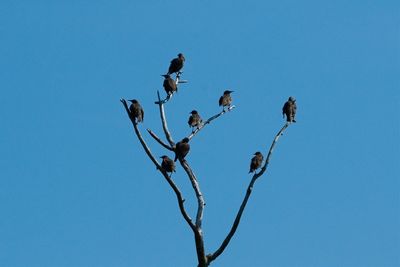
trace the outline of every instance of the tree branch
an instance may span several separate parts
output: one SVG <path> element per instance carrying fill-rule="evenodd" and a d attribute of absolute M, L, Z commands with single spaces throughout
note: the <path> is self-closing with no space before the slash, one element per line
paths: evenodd
<path fill-rule="evenodd" d="M 221 255 L 229 243 L 231 239 L 235 233 L 240 222 L 241 217 L 245 208 L 252 191 L 255 181 L 265 172 L 269 163 L 275 145 L 278 141 L 280 137 L 283 133 L 288 127 L 290 123 L 286 123 L 279 131 L 276 135 L 272 143 L 268 152 L 268 155 L 264 164 L 262 168 L 259 173 L 255 173 L 252 178 L 247 189 L 246 194 L 240 207 L 233 224 L 231 229 L 219 248 L 215 252 L 211 254 L 207 255 L 207 262 L 209 263 L 213 261 L 220 255 Z"/>
<path fill-rule="evenodd" d="M 164 106 L 160 98 L 160 94 L 158 90 L 157 92 L 159 109 L 160 111 L 160 115 L 164 132 L 167 140 L 172 148 L 173 146 L 174 148 L 175 144 L 168 129 L 168 128 L 165 115 Z"/>
<path fill-rule="evenodd" d="M 126 102 L 124 99 L 120 99 L 120 100 L 124 106 L 132 123 L 134 127 L 134 130 L 147 155 L 152 161 L 155 165 L 156 167 L 162 174 L 175 193 L 177 198 L 180 211 L 185 220 L 193 231 L 196 236 L 197 231 L 196 227 L 192 220 L 187 213 L 184 206 L 184 200 L 181 193 L 179 189 L 173 181 L 168 175 L 161 167 L 161 166 L 157 161 L 144 140 L 137 126 L 137 122 L 131 118 L 129 110 Z"/>
<path fill-rule="evenodd" d="M 211 117 L 200 125 L 200 126 L 188 136 L 189 140 L 190 140 L 201 130 L 208 124 L 212 123 L 210 122 L 216 119 L 227 112 L 230 111 L 236 107 L 236 106 L 232 105 L 234 106 L 229 107 L 227 111 L 225 110 L 224 110 L 217 114 Z"/>
<path fill-rule="evenodd" d="M 188 163 L 184 158 L 183 160 L 179 160 L 181 164 L 188 176 L 196 195 L 196 197 L 198 201 L 198 206 L 196 218 L 196 226 L 201 229 L 203 214 L 205 203 L 204 198 L 201 192 L 199 184 L 195 175 L 190 167 Z"/>
<path fill-rule="evenodd" d="M 184 169 L 188 176 L 194 190 L 198 203 L 198 205 L 196 217 L 196 221 L 195 225 L 197 230 L 195 234 L 195 240 L 197 256 L 198 256 L 199 266 L 207 266 L 207 259 L 205 254 L 204 241 L 202 230 L 202 224 L 203 214 L 205 203 L 204 198 L 201 192 L 199 184 L 195 175 L 188 163 L 185 159 L 179 159 L 180 163 Z"/>
<path fill-rule="evenodd" d="M 147 130 L 152 137 L 160 144 L 165 148 L 171 151 L 173 151 L 173 149 L 168 145 L 163 142 L 152 130 L 148 129 Z"/>
<path fill-rule="evenodd" d="M 135 132 L 146 153 L 156 166 L 157 168 L 162 174 L 175 193 L 176 195 L 180 211 L 185 220 L 193 231 L 195 238 L 196 249 L 198 258 L 199 266 L 206 266 L 207 259 L 205 255 L 204 240 L 201 227 L 201 223 L 204 205 L 204 200 L 200 191 L 198 183 L 196 178 L 194 174 L 185 160 L 180 160 L 182 165 L 187 173 L 192 183 L 193 188 L 194 188 L 199 202 L 197 214 L 196 219 L 196 224 L 194 224 L 192 220 L 187 213 L 184 206 L 184 200 L 181 193 L 179 189 L 173 181 L 163 169 L 152 154 L 149 148 L 143 138 L 137 126 L 137 123 L 130 115 L 129 109 L 125 100 L 124 99 L 120 99 L 134 127 Z M 168 139 L 172 140 L 166 124 L 165 116 L 163 108 L 163 104 L 159 102 L 161 117 L 163 123 L 164 130 Z"/>

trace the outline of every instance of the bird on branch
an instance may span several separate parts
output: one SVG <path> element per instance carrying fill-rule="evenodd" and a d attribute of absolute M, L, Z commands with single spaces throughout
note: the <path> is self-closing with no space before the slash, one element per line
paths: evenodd
<path fill-rule="evenodd" d="M 186 137 L 184 138 L 176 144 L 175 153 L 175 157 L 174 161 L 176 162 L 178 158 L 183 159 L 184 159 L 187 154 L 189 153 L 190 147 L 189 142 L 189 138 Z"/>
<path fill-rule="evenodd" d="M 230 94 L 235 91 L 226 90 L 220 98 L 219 101 L 219 106 L 221 106 L 223 107 L 223 111 L 225 111 L 225 107 L 228 106 L 228 111 L 231 106 L 232 100 L 232 98 Z"/>
<path fill-rule="evenodd" d="M 163 82 L 163 86 L 169 98 L 178 88 L 176 82 L 171 78 L 169 74 L 164 74 L 166 75 L 161 75 L 165 78 Z"/>
<path fill-rule="evenodd" d="M 169 75 L 173 73 L 179 73 L 183 66 L 185 61 L 185 58 L 183 54 L 181 53 L 179 53 L 177 58 L 174 58 L 170 63 L 169 69 L 167 75 Z"/>
<path fill-rule="evenodd" d="M 199 128 L 199 127 L 202 123 L 202 119 L 196 110 L 193 110 L 189 113 L 191 114 L 188 121 L 189 126 L 192 127 L 192 132 L 193 132 L 195 127 Z"/>
<path fill-rule="evenodd" d="M 295 118 L 297 107 L 296 103 L 296 99 L 294 97 L 290 96 L 287 102 L 286 101 L 282 109 L 283 119 L 286 115 L 287 122 L 296 122 Z"/>
<path fill-rule="evenodd" d="M 163 170 L 172 174 L 172 172 L 175 172 L 175 165 L 174 161 L 167 156 L 166 155 L 162 155 L 164 156 L 161 156 L 162 160 L 161 166 Z"/>
<path fill-rule="evenodd" d="M 250 166 L 250 170 L 249 173 L 255 172 L 256 170 L 256 169 L 260 168 L 263 160 L 263 154 L 262 156 L 261 152 L 256 152 L 251 160 Z"/>
<path fill-rule="evenodd" d="M 130 114 L 131 119 L 135 122 L 143 122 L 144 118 L 144 111 L 140 104 L 136 99 L 131 99 L 133 100 L 127 100 L 132 103 L 129 108 Z"/>

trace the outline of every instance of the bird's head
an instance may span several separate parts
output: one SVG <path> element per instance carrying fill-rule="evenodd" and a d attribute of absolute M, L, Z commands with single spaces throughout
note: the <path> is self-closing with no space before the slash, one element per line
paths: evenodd
<path fill-rule="evenodd" d="M 128 100 L 129 102 L 133 103 L 137 103 L 139 102 L 135 99 L 131 99 L 133 100 Z"/>
<path fill-rule="evenodd" d="M 189 138 L 186 137 L 182 139 L 182 143 L 189 143 Z"/>
<path fill-rule="evenodd" d="M 165 155 L 164 155 L 159 158 L 165 159 L 169 157 Z"/>
<path fill-rule="evenodd" d="M 294 97 L 290 96 L 288 100 L 289 101 L 295 102 L 296 100 Z"/>
<path fill-rule="evenodd" d="M 258 151 L 255 153 L 253 154 L 257 156 L 262 155 L 262 153 Z"/>
<path fill-rule="evenodd" d="M 179 53 L 178 56 L 180 58 L 184 58 L 184 55 L 181 53 Z"/>
<path fill-rule="evenodd" d="M 189 113 L 193 115 L 193 114 L 197 114 L 199 113 L 195 110 L 193 110 Z"/>
<path fill-rule="evenodd" d="M 235 92 L 230 90 L 225 90 L 224 93 L 224 95 L 227 95 L 233 92 Z"/>
<path fill-rule="evenodd" d="M 165 74 L 164 75 L 160 75 L 162 76 L 166 79 L 171 77 L 169 76 L 171 75 Z"/>

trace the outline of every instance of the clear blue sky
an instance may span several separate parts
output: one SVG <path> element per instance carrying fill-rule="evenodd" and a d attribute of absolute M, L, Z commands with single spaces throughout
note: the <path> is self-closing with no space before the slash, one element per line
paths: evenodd
<path fill-rule="evenodd" d="M 219 246 L 232 222 L 251 176 L 247 174 L 251 155 L 258 150 L 266 152 L 275 134 L 283 124 L 280 109 L 289 95 L 296 96 L 298 105 L 297 124 L 291 126 L 280 140 L 273 155 L 269 170 L 257 183 L 236 235 L 224 254 L 212 264 L 216 267 L 270 266 L 283 267 L 367 267 L 400 266 L 400 121 L 398 114 L 400 99 L 400 2 L 392 0 L 332 1 L 209 1 L 20 1 L 2 0 L 0 7 L 0 266 L 11 267 L 156 267 L 161 266 L 184 267 L 197 265 L 192 233 L 179 213 L 174 194 L 143 152 L 119 99 L 139 98 L 146 112 L 145 123 L 139 126 L 157 157 L 167 153 L 144 132 L 149 127 L 162 136 L 159 115 L 154 100 L 170 61 L 181 51 L 187 58 L 183 76 L 190 82 L 181 86 L 179 92 L 166 107 L 170 128 L 176 141 L 190 133 L 187 123 L 189 112 L 195 108 L 205 118 L 219 112 L 218 98 L 226 88 L 234 90 L 233 98 L 237 108 L 208 126 L 191 141 L 192 149 L 187 158 L 197 175 L 207 203 L 204 216 L 205 247 L 209 253 Z M 183 191 L 189 211 L 193 217 L 195 205 L 192 189 L 180 166 L 174 178 Z"/>

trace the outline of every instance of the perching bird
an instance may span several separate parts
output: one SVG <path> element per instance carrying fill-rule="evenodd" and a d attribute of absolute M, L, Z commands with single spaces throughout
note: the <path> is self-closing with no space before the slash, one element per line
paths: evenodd
<path fill-rule="evenodd" d="M 235 91 L 226 90 L 225 92 L 224 90 L 223 96 L 220 97 L 219 102 L 219 106 L 222 106 L 224 111 L 225 109 L 225 108 L 227 105 L 229 110 L 229 106 L 230 108 L 232 101 L 232 97 L 231 99 L 230 93 L 231 93 Z"/>
<path fill-rule="evenodd" d="M 193 129 L 193 128 L 197 127 L 197 128 L 202 124 L 202 120 L 200 116 L 196 110 L 192 110 L 190 114 L 191 114 L 188 121 L 189 126 L 192 127 L 192 131 Z"/>
<path fill-rule="evenodd" d="M 182 68 L 184 64 L 185 60 L 185 58 L 183 54 L 181 53 L 179 53 L 177 58 L 174 58 L 170 63 L 169 69 L 167 75 L 169 75 L 173 73 L 178 73 Z"/>
<path fill-rule="evenodd" d="M 261 165 L 263 160 L 263 154 L 262 156 L 261 152 L 256 152 L 251 160 L 250 166 L 250 170 L 249 173 L 255 172 L 255 170 L 262 166 Z"/>
<path fill-rule="evenodd" d="M 164 156 L 161 156 L 162 160 L 161 166 L 163 170 L 170 173 L 175 172 L 175 165 L 174 161 L 167 156 L 166 155 L 162 155 Z"/>
<path fill-rule="evenodd" d="M 133 100 L 127 100 L 132 103 L 129 108 L 130 112 L 130 115 L 133 121 L 134 120 L 136 122 L 142 122 L 144 119 L 144 111 L 140 104 L 136 99 L 131 99 Z"/>
<path fill-rule="evenodd" d="M 177 85 L 175 81 L 169 76 L 171 75 L 166 74 L 165 75 L 161 75 L 166 79 L 164 79 L 163 86 L 168 96 L 171 96 L 176 90 L 177 92 Z"/>
<path fill-rule="evenodd" d="M 190 149 L 189 141 L 190 140 L 186 137 L 181 140 L 181 141 L 176 144 L 175 153 L 175 157 L 174 161 L 177 161 L 178 158 L 183 159 L 188 154 Z"/>
<path fill-rule="evenodd" d="M 282 109 L 282 113 L 284 118 L 286 114 L 287 122 L 296 122 L 295 117 L 296 112 L 297 108 L 296 102 L 295 98 L 291 96 L 288 100 L 284 105 Z"/>

